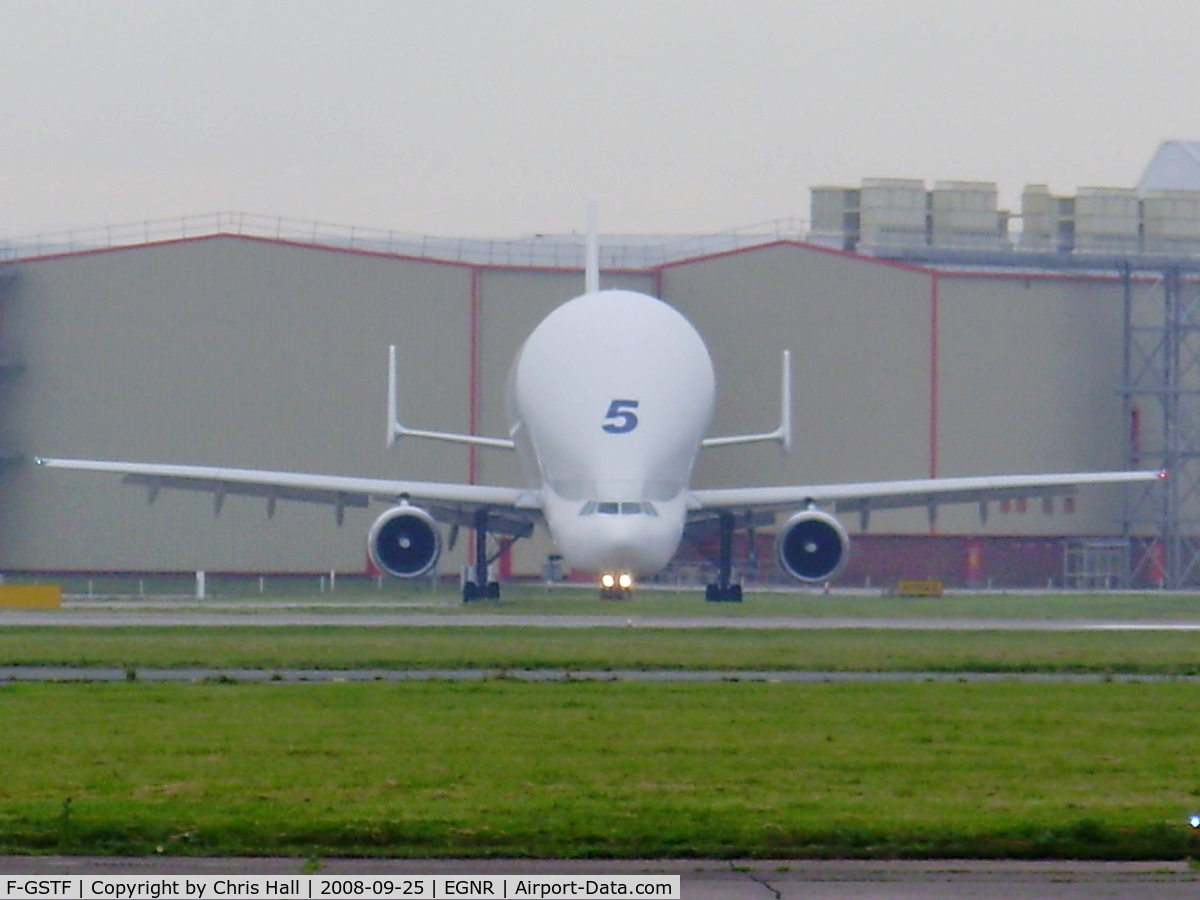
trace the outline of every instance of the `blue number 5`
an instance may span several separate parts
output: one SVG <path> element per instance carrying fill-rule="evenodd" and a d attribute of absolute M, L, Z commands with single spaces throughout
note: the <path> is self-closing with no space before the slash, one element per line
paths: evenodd
<path fill-rule="evenodd" d="M 640 405 L 638 400 L 613 400 L 610 405 L 606 414 L 606 423 L 602 427 L 604 431 L 613 434 L 621 434 L 630 432 L 638 426 L 638 417 L 633 411 Z"/>

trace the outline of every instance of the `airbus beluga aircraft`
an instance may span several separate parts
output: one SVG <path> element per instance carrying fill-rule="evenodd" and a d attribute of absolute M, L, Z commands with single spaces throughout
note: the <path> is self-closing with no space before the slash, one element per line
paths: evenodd
<path fill-rule="evenodd" d="M 340 525 L 345 505 L 391 504 L 368 531 L 368 552 L 377 569 L 401 578 L 417 578 L 433 569 L 443 548 L 439 522 L 475 529 L 474 581 L 464 583 L 463 601 L 499 596 L 499 584 L 489 579 L 488 534 L 527 537 L 536 525 L 544 525 L 571 569 L 596 574 L 606 596 L 627 595 L 635 581 L 666 568 L 688 530 L 715 526 L 720 539 L 717 578 L 705 591 L 709 601 L 740 601 L 743 589 L 731 579 L 734 529 L 788 515 L 777 532 L 776 549 L 780 566 L 800 582 L 821 583 L 834 579 L 848 561 L 849 535 L 828 510 L 897 508 L 1072 493 L 1078 485 L 1151 481 L 1166 473 L 1131 471 L 925 479 L 888 482 L 696 489 L 689 484 L 696 458 L 704 447 L 770 441 L 791 449 L 790 357 L 783 352 L 780 427 L 769 433 L 707 437 L 715 402 L 715 373 L 705 342 L 684 316 L 657 298 L 630 290 L 600 290 L 595 209 L 590 206 L 584 293 L 555 309 L 530 334 L 511 365 L 506 394 L 508 438 L 424 431 L 399 422 L 396 350 L 389 355 L 388 443 L 410 436 L 517 452 L 528 477 L 528 487 L 425 482 L 212 467 L 92 460 L 38 459 L 46 467 L 122 474 L 126 482 L 148 486 L 152 499 L 163 487 L 213 493 L 217 508 L 229 493 L 265 497 L 272 513 L 278 499 L 334 504 Z"/>

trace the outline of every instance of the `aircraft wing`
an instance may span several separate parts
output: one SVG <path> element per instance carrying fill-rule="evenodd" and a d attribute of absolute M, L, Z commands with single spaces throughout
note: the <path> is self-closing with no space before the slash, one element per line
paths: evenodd
<path fill-rule="evenodd" d="M 878 482 L 693 490 L 693 510 L 780 510 L 813 504 L 833 507 L 838 512 L 855 511 L 865 514 L 872 510 L 921 507 L 935 508 L 944 504 L 1036 497 L 1049 497 L 1074 493 L 1077 488 L 1085 485 L 1153 482 L 1166 477 L 1166 473 L 1158 471 L 1116 471 L 1105 472 L 957 477 Z"/>
<path fill-rule="evenodd" d="M 493 519 L 492 529 L 504 533 L 501 523 L 508 520 L 515 529 L 526 531 L 532 523 L 541 520 L 541 503 L 536 491 L 508 487 L 337 476 L 263 470 L 94 460 L 38 458 L 37 464 L 50 468 L 121 474 L 124 482 L 148 487 L 150 503 L 162 489 L 178 489 L 211 493 L 214 497 L 214 509 L 219 514 L 224 498 L 230 495 L 245 495 L 266 498 L 270 515 L 278 499 L 334 505 L 340 525 L 345 507 L 367 507 L 371 501 L 395 503 L 403 499 L 426 504 L 434 518 L 453 523 L 462 522 L 468 509 L 485 506 L 499 515 Z"/>

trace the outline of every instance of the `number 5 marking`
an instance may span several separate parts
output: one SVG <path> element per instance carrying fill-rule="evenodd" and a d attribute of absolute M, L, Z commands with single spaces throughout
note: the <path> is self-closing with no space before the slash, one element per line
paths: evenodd
<path fill-rule="evenodd" d="M 612 400 L 605 417 L 607 423 L 602 426 L 604 431 L 613 434 L 622 434 L 630 432 L 638 426 L 638 417 L 633 411 L 640 405 L 638 400 Z"/>

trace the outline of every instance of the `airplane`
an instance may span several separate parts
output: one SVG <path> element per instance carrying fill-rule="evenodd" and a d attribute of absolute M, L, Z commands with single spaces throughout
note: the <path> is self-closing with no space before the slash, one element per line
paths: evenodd
<path fill-rule="evenodd" d="M 387 443 L 413 437 L 516 453 L 529 479 L 526 487 L 397 480 L 202 466 L 40 457 L 37 464 L 49 468 L 122 474 L 125 482 L 148 487 L 151 503 L 162 488 L 211 492 L 218 513 L 227 494 L 265 497 L 269 517 L 281 499 L 334 505 L 339 526 L 347 506 L 366 507 L 374 500 L 390 504 L 368 531 L 368 554 L 376 569 L 403 579 L 428 574 L 442 554 L 441 524 L 475 530 L 474 580 L 464 579 L 462 601 L 500 597 L 500 585 L 489 578 L 488 534 L 520 539 L 544 525 L 569 567 L 598 576 L 603 597 L 628 597 L 636 580 L 652 576 L 668 566 L 685 535 L 716 528 L 718 548 L 716 580 L 705 588 L 708 601 L 741 601 L 743 587 L 732 579 L 733 535 L 737 529 L 774 523 L 779 514 L 790 514 L 776 533 L 776 555 L 783 570 L 802 583 L 827 584 L 843 570 L 851 549 L 848 533 L 833 512 L 858 511 L 865 530 L 871 510 L 926 506 L 932 517 L 940 504 L 976 502 L 985 516 L 989 500 L 1071 494 L 1080 485 L 1150 482 L 1167 476 L 1159 470 L 958 477 L 855 483 L 693 489 L 690 483 L 694 464 L 703 448 L 774 441 L 786 452 L 792 447 L 790 356 L 783 351 L 779 427 L 767 433 L 707 437 L 715 405 L 715 374 L 705 342 L 687 318 L 662 300 L 634 290 L 601 289 L 595 206 L 589 203 L 584 292 L 553 310 L 528 336 L 512 364 L 506 388 L 507 438 L 427 431 L 403 425 L 398 415 L 397 348 L 389 350 Z"/>

